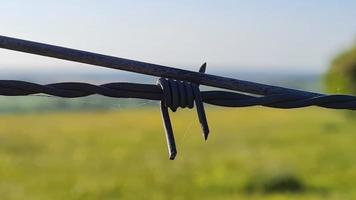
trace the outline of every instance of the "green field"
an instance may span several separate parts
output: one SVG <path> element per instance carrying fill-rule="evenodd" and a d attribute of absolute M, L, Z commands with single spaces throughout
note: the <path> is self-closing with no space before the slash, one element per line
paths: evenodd
<path fill-rule="evenodd" d="M 166 144 L 158 108 L 123 109 L 109 112 L 97 112 L 9 115 L 0 116 L 0 199 L 160 199 L 356 199 L 356 127 L 355 120 L 348 118 L 344 112 L 313 108 L 290 110 L 269 109 L 260 107 L 232 109 L 208 107 L 207 114 L 211 132 L 208 142 L 203 141 L 195 110 L 180 110 L 172 116 L 178 149 L 178 155 L 175 161 L 168 160 Z"/>

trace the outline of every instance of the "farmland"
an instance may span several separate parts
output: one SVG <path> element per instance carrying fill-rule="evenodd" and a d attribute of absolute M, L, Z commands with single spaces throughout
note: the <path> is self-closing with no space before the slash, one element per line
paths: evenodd
<path fill-rule="evenodd" d="M 75 112 L 1 115 L 0 120 L 0 193 L 1 199 L 188 199 L 355 199 L 356 195 L 354 188 L 356 184 L 356 162 L 355 157 L 356 147 L 355 122 L 345 112 L 314 108 L 290 110 L 282 110 L 257 107 L 234 109 L 224 109 L 208 106 L 207 114 L 211 132 L 209 140 L 205 142 L 202 137 L 195 110 L 180 110 L 172 116 L 178 150 L 178 155 L 175 161 L 168 160 L 164 134 L 158 108 L 149 108 L 119 109 L 115 111 Z"/>

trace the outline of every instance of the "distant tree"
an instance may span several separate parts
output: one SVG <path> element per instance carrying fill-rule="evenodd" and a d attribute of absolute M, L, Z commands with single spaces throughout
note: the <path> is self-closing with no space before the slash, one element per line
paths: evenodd
<path fill-rule="evenodd" d="M 347 93 L 356 95 L 356 44 L 353 47 L 343 52 L 336 57 L 332 62 L 329 70 L 325 77 L 326 83 L 326 87 L 328 92 L 337 93 Z"/>

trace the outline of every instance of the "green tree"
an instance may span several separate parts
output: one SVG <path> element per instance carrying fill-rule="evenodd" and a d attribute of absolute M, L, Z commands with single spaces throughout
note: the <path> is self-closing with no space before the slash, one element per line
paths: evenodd
<path fill-rule="evenodd" d="M 356 94 L 356 44 L 353 47 L 343 52 L 336 57 L 332 62 L 329 70 L 325 77 L 326 83 L 326 87 L 328 92 L 335 93 L 341 93 Z"/>

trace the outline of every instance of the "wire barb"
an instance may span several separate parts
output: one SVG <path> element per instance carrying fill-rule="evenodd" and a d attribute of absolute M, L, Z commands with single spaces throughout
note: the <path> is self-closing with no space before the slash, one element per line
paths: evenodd
<path fill-rule="evenodd" d="M 196 108 L 199 119 L 203 132 L 204 139 L 207 140 L 210 131 L 209 130 L 208 122 L 207 121 L 204 107 L 203 102 L 201 95 L 201 93 L 199 89 L 199 85 L 193 83 L 193 89 L 196 99 Z M 203 63 L 199 70 L 199 73 L 205 73 L 207 64 L 205 63 Z"/>
<path fill-rule="evenodd" d="M 177 153 L 177 151 L 173 131 L 168 109 L 169 107 L 174 113 L 179 107 L 184 108 L 193 108 L 195 103 L 199 121 L 201 125 L 203 134 L 205 141 L 208 138 L 209 130 L 200 90 L 198 84 L 180 81 L 164 78 L 158 78 L 157 85 L 161 86 L 163 96 L 160 104 L 161 110 L 161 114 L 164 126 L 166 137 L 169 154 L 169 158 L 173 161 Z M 206 63 L 204 63 L 198 72 L 205 73 Z"/>

